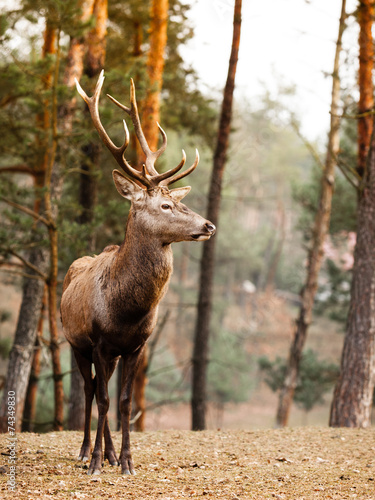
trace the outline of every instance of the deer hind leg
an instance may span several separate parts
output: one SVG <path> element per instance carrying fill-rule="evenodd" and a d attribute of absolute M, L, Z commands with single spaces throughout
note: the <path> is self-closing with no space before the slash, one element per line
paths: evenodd
<path fill-rule="evenodd" d="M 92 371 L 92 362 L 88 359 L 84 357 L 77 351 L 73 350 L 80 371 L 84 379 L 85 405 L 84 437 L 78 459 L 84 462 L 89 461 L 91 450 L 91 435 L 90 437 L 91 424 L 92 402 L 95 394 L 96 386 L 96 380 L 93 376 Z"/>
<path fill-rule="evenodd" d="M 108 424 L 107 417 L 109 406 L 108 383 L 111 371 L 111 361 L 107 359 L 99 349 L 94 349 L 93 354 L 93 360 L 96 372 L 96 395 L 98 410 L 98 421 L 96 437 L 94 448 L 88 472 L 88 474 L 100 474 L 103 460 L 103 452 L 102 445 L 104 429 Z M 108 438 L 109 426 L 106 432 Z"/>
<path fill-rule="evenodd" d="M 122 474 L 135 474 L 133 463 L 130 450 L 130 440 L 129 431 L 131 407 L 132 394 L 135 376 L 138 364 L 142 352 L 142 348 L 139 351 L 131 355 L 123 356 L 123 364 L 121 388 L 120 403 L 121 422 L 122 432 L 122 444 L 120 458 L 120 462 L 122 470 Z"/>

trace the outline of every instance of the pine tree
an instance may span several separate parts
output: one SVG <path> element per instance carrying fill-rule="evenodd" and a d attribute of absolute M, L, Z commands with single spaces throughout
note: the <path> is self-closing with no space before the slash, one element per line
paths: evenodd
<path fill-rule="evenodd" d="M 215 251 L 216 236 L 204 243 L 203 253 L 200 265 L 200 278 L 198 307 L 194 341 L 192 398 L 191 402 L 192 412 L 192 430 L 202 430 L 206 428 L 206 385 L 208 354 L 208 346 L 212 305 Z M 207 219 L 218 225 L 222 182 L 229 140 L 232 111 L 233 97 L 241 31 L 241 10 L 242 4 L 241 0 L 236 0 L 234 8 L 233 33 L 232 45 L 227 80 L 225 85 L 216 147 L 210 185 L 207 214 Z"/>

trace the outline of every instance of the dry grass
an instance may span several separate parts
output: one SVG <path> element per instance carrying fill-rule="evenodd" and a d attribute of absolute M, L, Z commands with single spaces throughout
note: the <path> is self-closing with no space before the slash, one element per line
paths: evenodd
<path fill-rule="evenodd" d="M 141 500 L 146 499 L 166 500 L 192 498 L 207 498 L 232 500 L 277 498 L 282 499 L 375 499 L 375 430 L 336 429 L 322 428 L 299 428 L 295 429 L 251 431 L 210 431 L 193 433 L 188 431 L 166 431 L 132 434 L 132 452 L 137 472 L 136 476 L 121 476 L 119 468 L 105 464 L 101 476 L 87 476 L 86 471 L 75 461 L 83 435 L 78 432 L 68 432 L 41 434 L 17 434 L 17 494 L 7 491 L 6 455 L 7 435 L 0 435 L 2 457 L 0 498 L 30 499 L 121 498 Z M 114 433 L 115 447 L 120 448 L 120 433 Z"/>

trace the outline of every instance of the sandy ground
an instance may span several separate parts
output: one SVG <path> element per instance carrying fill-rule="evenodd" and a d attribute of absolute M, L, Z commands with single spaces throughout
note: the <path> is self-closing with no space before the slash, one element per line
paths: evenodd
<path fill-rule="evenodd" d="M 132 433 L 132 453 L 137 472 L 136 476 L 121 476 L 119 467 L 111 467 L 106 461 L 101 476 L 88 476 L 84 467 L 76 461 L 82 437 L 81 432 L 68 432 L 40 434 L 17 434 L 16 492 L 9 491 L 7 483 L 9 477 L 8 454 L 7 447 L 10 436 L 0 435 L 1 456 L 0 473 L 0 498 L 37 499 L 113 498 L 169 500 L 191 498 L 207 498 L 233 500 L 274 498 L 279 499 L 375 499 L 375 430 L 339 429 L 305 427 L 279 430 L 239 431 L 212 431 L 196 432 L 175 430 Z M 113 433 L 116 449 L 120 447 L 120 433 Z"/>

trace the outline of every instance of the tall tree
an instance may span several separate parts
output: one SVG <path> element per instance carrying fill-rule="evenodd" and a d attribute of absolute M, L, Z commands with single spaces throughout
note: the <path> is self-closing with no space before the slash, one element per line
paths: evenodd
<path fill-rule="evenodd" d="M 365 0 L 360 2 L 358 16 L 360 26 L 359 47 L 359 84 L 360 96 L 359 111 L 365 115 L 360 116 L 358 126 L 358 172 L 361 177 L 357 213 L 357 238 L 354 257 L 350 304 L 343 350 L 342 354 L 340 375 L 335 390 L 330 413 L 330 425 L 334 427 L 342 426 L 353 427 L 367 427 L 371 425 L 371 412 L 375 378 L 375 245 L 375 148 L 374 125 L 368 122 L 374 119 L 367 114 L 373 103 L 373 91 L 372 78 L 374 53 L 373 48 L 372 29 L 374 14 L 374 1 Z"/>
<path fill-rule="evenodd" d="M 194 341 L 193 360 L 193 377 L 191 406 L 192 410 L 192 430 L 202 430 L 206 428 L 206 401 L 207 397 L 206 390 L 207 368 L 213 291 L 215 248 L 217 236 L 204 243 L 203 253 L 200 264 L 200 278 L 199 297 Z M 221 193 L 224 170 L 226 164 L 232 114 L 232 107 L 241 31 L 241 14 L 242 0 L 235 0 L 234 12 L 232 45 L 226 84 L 224 90 L 217 140 L 213 163 L 208 202 L 207 219 L 212 221 L 217 227 L 219 222 L 219 215 L 221 200 Z"/>
<path fill-rule="evenodd" d="M 7 432 L 7 395 L 9 391 L 15 391 L 17 395 L 16 408 L 16 413 L 19 417 L 16 421 L 16 430 L 20 430 L 22 421 L 20 417 L 23 413 L 26 394 L 32 362 L 38 324 L 49 266 L 49 252 L 47 248 L 37 245 L 30 252 L 28 258 L 29 277 L 25 277 L 23 286 L 22 301 L 17 324 L 13 346 L 10 354 L 4 393 L 0 409 L 0 431 Z M 48 105 L 45 101 L 43 110 L 37 117 L 37 125 L 44 131 L 40 140 L 41 153 L 37 167 L 33 169 L 37 197 L 34 206 L 37 210 L 33 212 L 37 220 L 39 214 L 45 210 L 45 197 L 41 196 L 40 189 L 44 187 L 46 173 L 53 158 L 49 156 L 49 143 L 48 138 L 51 125 L 51 112 Z M 47 18 L 42 57 L 45 58 L 56 54 L 56 27 Z M 52 86 L 54 66 L 51 66 L 43 79 L 44 90 Z M 40 215 L 40 220 L 39 225 L 48 225 L 48 221 Z M 36 230 L 36 224 L 32 227 Z"/>
<path fill-rule="evenodd" d="M 335 167 L 339 150 L 339 127 L 340 123 L 339 112 L 340 90 L 339 67 L 343 33 L 345 29 L 346 13 L 346 0 L 342 0 L 341 10 L 332 77 L 331 109 L 331 115 L 326 157 L 322 172 L 319 202 L 314 223 L 311 247 L 309 252 L 306 279 L 301 294 L 301 304 L 299 314 L 296 323 L 288 359 L 286 373 L 280 393 L 276 419 L 278 427 L 287 425 L 294 394 L 297 383 L 302 354 L 311 320 L 314 301 L 318 285 L 318 278 L 324 254 L 323 248 L 329 228 L 333 192 L 335 176 Z"/>
<path fill-rule="evenodd" d="M 71 45 L 72 60 L 76 61 L 66 78 L 72 86 L 75 82 L 69 77 L 72 73 L 79 80 L 83 73 L 94 81 L 104 66 L 105 54 L 105 39 L 108 14 L 107 9 L 107 0 L 91 0 L 90 2 L 86 1 L 82 10 L 82 22 L 86 21 L 93 14 L 95 24 L 88 34 L 77 41 L 73 37 Z M 92 223 L 97 196 L 97 187 L 96 172 L 100 158 L 100 147 L 97 142 L 91 141 L 83 146 L 83 161 L 81 165 L 79 188 L 79 201 L 81 212 L 78 218 L 78 223 L 84 225 Z M 84 426 L 84 380 L 79 371 L 72 349 L 71 351 L 71 376 L 68 418 L 68 428 L 72 430 L 82 430 Z M 95 252 L 95 235 L 93 231 L 86 242 L 86 252 Z M 72 114 L 69 121 L 72 122 Z"/>

